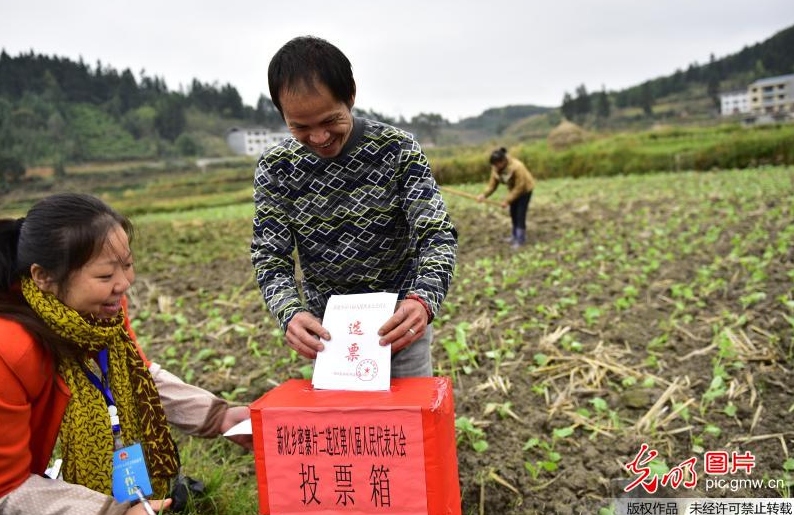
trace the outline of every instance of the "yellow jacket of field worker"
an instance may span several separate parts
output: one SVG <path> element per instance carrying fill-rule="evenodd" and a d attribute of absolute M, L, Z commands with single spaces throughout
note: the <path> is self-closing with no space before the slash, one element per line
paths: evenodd
<path fill-rule="evenodd" d="M 535 185 L 535 181 L 532 175 L 521 161 L 510 156 L 506 156 L 507 160 L 507 165 L 499 172 L 495 166 L 491 166 L 491 175 L 488 186 L 483 194 L 486 197 L 490 196 L 496 189 L 499 183 L 506 184 L 509 190 L 506 200 L 507 203 L 512 203 L 521 195 L 532 191 Z"/>

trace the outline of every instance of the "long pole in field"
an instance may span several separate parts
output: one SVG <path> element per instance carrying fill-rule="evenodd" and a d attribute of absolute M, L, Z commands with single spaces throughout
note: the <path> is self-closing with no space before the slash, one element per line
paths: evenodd
<path fill-rule="evenodd" d="M 457 189 L 451 188 L 448 186 L 440 186 L 441 191 L 473 200 L 477 200 L 477 196 Z M 488 199 L 483 199 L 485 203 L 496 206 L 501 207 L 500 203 L 496 201 Z"/>

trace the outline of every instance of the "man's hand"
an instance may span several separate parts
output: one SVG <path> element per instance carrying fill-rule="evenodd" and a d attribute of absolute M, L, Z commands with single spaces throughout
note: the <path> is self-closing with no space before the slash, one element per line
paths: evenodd
<path fill-rule="evenodd" d="M 319 320 L 309 312 L 303 311 L 295 315 L 290 321 L 287 327 L 286 335 L 286 339 L 288 346 L 295 350 L 300 354 L 310 359 L 315 359 L 318 352 L 322 351 L 324 347 L 319 338 L 330 340 L 331 336 L 325 328 L 323 328 Z"/>
<path fill-rule="evenodd" d="M 426 331 L 428 319 L 424 306 L 418 301 L 412 299 L 402 300 L 393 316 L 381 327 L 378 333 L 381 337 L 380 344 L 385 345 L 392 344 L 391 351 L 394 353 L 408 346 L 423 336 Z"/>
<path fill-rule="evenodd" d="M 220 433 L 223 434 L 237 424 L 249 418 L 250 418 L 250 409 L 246 406 L 238 406 L 236 407 L 229 407 L 226 411 L 221 422 Z M 237 444 L 250 450 L 253 450 L 253 435 L 236 435 L 227 438 Z"/>

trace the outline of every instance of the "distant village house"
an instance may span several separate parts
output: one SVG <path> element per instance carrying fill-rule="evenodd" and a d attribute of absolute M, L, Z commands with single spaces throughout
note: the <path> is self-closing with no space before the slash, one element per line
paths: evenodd
<path fill-rule="evenodd" d="M 725 116 L 736 114 L 750 113 L 750 108 L 749 97 L 746 90 L 739 90 L 737 91 L 727 92 L 720 95 L 721 105 L 721 114 Z"/>
<path fill-rule="evenodd" d="M 290 132 L 284 131 L 273 132 L 266 128 L 260 127 L 243 128 L 233 127 L 228 132 L 226 137 L 228 146 L 237 154 L 240 155 L 259 156 L 265 150 L 281 142 L 282 140 L 291 136 Z"/>
<path fill-rule="evenodd" d="M 737 91 L 727 92 L 720 95 L 721 105 L 721 115 L 726 116 L 737 114 L 751 114 L 761 118 L 773 118 L 794 117 L 794 74 L 759 79 L 749 85 L 746 91 Z"/>
<path fill-rule="evenodd" d="M 748 89 L 750 100 L 751 110 L 754 112 L 771 114 L 785 112 L 794 112 L 794 74 L 785 75 L 757 80 L 751 84 Z"/>

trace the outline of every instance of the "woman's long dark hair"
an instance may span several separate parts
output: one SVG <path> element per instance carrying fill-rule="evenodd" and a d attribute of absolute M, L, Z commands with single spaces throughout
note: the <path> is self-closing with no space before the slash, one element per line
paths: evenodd
<path fill-rule="evenodd" d="M 492 152 L 489 160 L 490 164 L 494 164 L 499 163 L 505 160 L 507 156 L 507 149 L 504 147 L 500 147 Z"/>
<path fill-rule="evenodd" d="M 56 362 L 65 357 L 73 355 L 77 352 L 70 342 L 54 333 L 46 324 L 26 303 L 19 290 L 18 284 L 23 277 L 30 277 L 30 266 L 37 263 L 49 274 L 60 292 L 66 291 L 70 277 L 90 260 L 103 246 L 109 232 L 118 225 L 132 238 L 133 228 L 129 220 L 115 211 L 98 198 L 84 194 L 68 193 L 49 196 L 36 203 L 23 219 L 0 219 L 0 317 L 18 322 L 50 352 Z"/>

